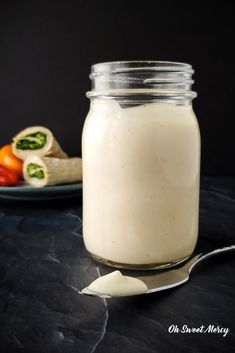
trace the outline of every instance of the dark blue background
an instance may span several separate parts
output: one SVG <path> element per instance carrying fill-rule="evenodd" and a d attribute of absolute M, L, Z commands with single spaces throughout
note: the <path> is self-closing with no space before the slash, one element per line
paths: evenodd
<path fill-rule="evenodd" d="M 89 90 L 90 84 L 88 77 L 91 64 L 102 61 L 147 59 L 181 61 L 191 63 L 196 71 L 194 88 L 199 94 L 194 103 L 194 108 L 199 120 L 202 136 L 202 174 L 207 175 L 235 175 L 234 115 L 233 110 L 234 65 L 232 52 L 233 48 L 233 12 L 228 2 L 201 6 L 198 2 L 189 2 L 149 1 L 141 2 L 124 0 L 116 1 L 57 1 L 8 1 L 0 6 L 0 145 L 8 143 L 13 135 L 28 125 L 41 124 L 51 128 L 67 152 L 73 156 L 81 153 L 81 133 L 84 120 L 90 104 L 84 93 Z"/>

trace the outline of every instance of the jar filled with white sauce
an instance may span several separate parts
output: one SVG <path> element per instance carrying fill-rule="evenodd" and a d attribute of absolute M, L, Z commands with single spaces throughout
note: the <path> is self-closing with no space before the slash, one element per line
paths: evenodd
<path fill-rule="evenodd" d="M 192 253 L 196 245 L 198 234 L 200 156 L 200 135 L 197 120 L 192 108 L 192 101 L 197 95 L 191 90 L 193 69 L 189 64 L 173 62 L 143 61 L 102 63 L 94 65 L 91 72 L 92 90 L 86 94 L 91 99 L 91 106 L 84 125 L 82 142 L 83 164 L 83 224 L 84 240 L 86 248 L 93 258 L 98 261 L 114 267 L 136 269 L 159 268 L 173 265 L 187 259 Z"/>

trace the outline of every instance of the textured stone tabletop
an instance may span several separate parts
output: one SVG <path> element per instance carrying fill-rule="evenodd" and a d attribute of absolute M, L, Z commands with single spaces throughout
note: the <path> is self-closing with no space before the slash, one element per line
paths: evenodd
<path fill-rule="evenodd" d="M 93 262 L 87 255 L 84 248 L 82 236 L 82 205 L 81 198 L 41 203 L 17 202 L 5 202 L 0 200 L 0 353 L 28 352 L 33 353 L 89 353 L 142 353 L 185 352 L 189 353 L 221 352 L 233 352 L 235 344 L 235 252 L 218 256 L 205 262 L 193 271 L 190 281 L 180 287 L 163 292 L 136 297 L 107 300 L 78 295 L 77 289 L 87 285 L 98 276 L 111 270 Z M 201 196 L 199 249 L 218 247 L 235 243 L 235 178 L 223 178 L 215 177 L 202 179 Z M 184 324 L 189 328 L 199 328 L 203 325 L 205 329 L 212 325 L 216 328 L 229 328 L 229 332 L 224 336 L 224 332 L 186 333 L 169 333 L 168 328 L 181 329 Z"/>

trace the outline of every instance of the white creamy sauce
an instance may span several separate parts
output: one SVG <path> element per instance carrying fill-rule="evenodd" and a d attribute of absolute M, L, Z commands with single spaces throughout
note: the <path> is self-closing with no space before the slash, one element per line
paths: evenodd
<path fill-rule="evenodd" d="M 109 295 L 113 297 L 118 296 L 129 296 L 134 295 L 143 294 L 147 292 L 148 288 L 145 283 L 140 280 L 136 278 L 127 276 L 123 276 L 120 271 L 114 271 L 109 274 L 100 277 L 91 283 L 88 287 L 83 290 L 84 293 L 95 292 L 104 295 Z"/>
<path fill-rule="evenodd" d="M 200 141 L 198 125 L 191 106 L 179 106 L 162 103 L 145 104 L 133 107 L 123 108 L 113 100 L 108 101 L 99 99 L 93 102 L 85 124 L 83 135 L 83 168 L 84 180 L 83 184 L 84 220 L 84 241 L 89 252 L 102 258 L 115 262 L 129 264 L 144 264 L 165 263 L 180 259 L 191 254 L 196 244 L 198 233 L 199 182 L 200 156 Z"/>

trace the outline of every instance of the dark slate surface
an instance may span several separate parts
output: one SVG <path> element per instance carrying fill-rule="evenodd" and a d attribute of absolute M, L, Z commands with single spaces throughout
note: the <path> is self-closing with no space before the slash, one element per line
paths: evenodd
<path fill-rule="evenodd" d="M 235 344 L 235 253 L 221 255 L 204 263 L 194 270 L 191 280 L 183 286 L 164 292 L 137 297 L 107 300 L 80 296 L 75 290 L 88 284 L 100 274 L 107 272 L 107 268 L 95 264 L 87 255 L 84 249 L 82 237 L 82 217 L 81 198 L 53 203 L 49 202 L 43 203 L 0 202 L 0 352 L 59 353 L 84 353 L 89 352 L 104 353 L 122 353 L 185 352 L 189 353 L 220 352 L 233 352 Z M 203 249 L 235 243 L 235 178 L 220 178 L 204 178 L 202 182 L 200 220 L 200 240 L 197 247 Z M 229 328 L 230 332 L 225 337 L 218 333 L 187 334 L 183 333 L 168 333 L 169 325 L 177 325 L 179 329 L 184 325 L 197 328 L 204 324 L 206 328 L 209 324 L 223 328 Z"/>

